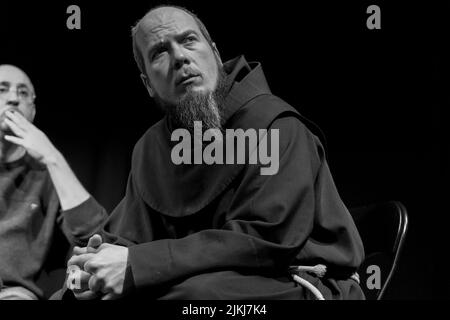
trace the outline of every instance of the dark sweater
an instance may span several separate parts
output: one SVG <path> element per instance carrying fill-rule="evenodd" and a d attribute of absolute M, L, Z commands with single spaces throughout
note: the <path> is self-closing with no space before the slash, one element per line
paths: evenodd
<path fill-rule="evenodd" d="M 25 156 L 15 162 L 0 164 L 0 286 L 22 286 L 32 291 L 39 297 L 43 298 L 43 290 L 36 284 L 36 280 L 42 271 L 47 261 L 56 257 L 62 261 L 66 258 L 68 246 L 64 246 L 59 242 L 63 241 L 69 244 L 84 245 L 106 217 L 104 212 L 89 210 L 87 208 L 98 205 L 92 197 L 78 207 L 65 211 L 61 211 L 58 198 L 48 172 L 45 167 L 41 165 L 29 156 Z M 59 250 L 63 247 L 67 250 Z"/>

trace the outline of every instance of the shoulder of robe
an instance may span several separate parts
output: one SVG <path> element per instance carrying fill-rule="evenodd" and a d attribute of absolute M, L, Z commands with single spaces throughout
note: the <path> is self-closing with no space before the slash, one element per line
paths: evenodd
<path fill-rule="evenodd" d="M 275 115 L 272 119 L 271 125 L 278 119 L 285 117 L 293 117 L 299 120 L 301 128 L 303 126 L 307 133 L 312 135 L 321 152 L 322 152 L 325 157 L 327 147 L 326 146 L 326 140 L 325 135 L 319 126 L 315 123 L 306 117 L 302 115 L 299 111 L 286 102 L 280 98 L 276 96 L 271 94 L 272 95 L 265 95 L 264 103 L 269 104 L 271 109 L 273 109 Z"/>
<path fill-rule="evenodd" d="M 132 157 L 132 161 L 131 168 L 132 166 L 132 171 L 142 164 L 142 162 L 145 158 L 145 155 L 149 154 L 154 147 L 154 146 L 159 144 L 159 142 L 162 138 L 165 122 L 164 118 L 149 128 L 137 142 L 133 148 Z"/>

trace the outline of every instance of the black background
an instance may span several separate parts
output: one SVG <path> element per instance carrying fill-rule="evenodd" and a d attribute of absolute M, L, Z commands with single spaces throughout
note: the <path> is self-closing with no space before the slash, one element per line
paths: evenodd
<path fill-rule="evenodd" d="M 449 212 L 448 207 L 442 205 L 448 197 L 448 142 L 441 133 L 445 122 L 443 110 L 448 104 L 448 74 L 443 71 L 444 45 L 448 38 L 442 31 L 449 4 L 440 7 L 427 3 L 364 1 L 357 2 L 331 1 L 311 4 L 282 1 L 171 1 L 193 10 L 204 22 L 225 61 L 243 53 L 248 61 L 260 61 L 273 92 L 288 102 L 321 127 L 327 138 L 329 163 L 340 194 L 348 207 L 390 200 L 399 200 L 407 207 L 410 217 L 410 229 L 399 268 L 386 297 L 393 299 L 417 299 L 448 298 L 448 272 L 444 262 L 447 250 L 441 250 L 448 242 L 443 231 Z M 142 84 L 132 54 L 130 28 L 154 4 L 150 1 L 93 2 L 73 1 L 2 3 L 0 14 L 0 62 L 18 65 L 30 75 L 37 92 L 37 116 L 35 122 L 63 153 L 86 188 L 110 211 L 124 194 L 132 149 L 136 141 L 160 117 Z M 381 30 L 368 30 L 366 26 L 366 7 L 375 3 L 381 7 Z M 72 3 L 81 7 L 81 30 L 68 30 L 66 9 Z"/>

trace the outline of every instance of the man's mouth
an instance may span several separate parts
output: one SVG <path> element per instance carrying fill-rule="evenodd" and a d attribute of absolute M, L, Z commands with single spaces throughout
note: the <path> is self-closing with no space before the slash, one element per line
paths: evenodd
<path fill-rule="evenodd" d="M 176 84 L 177 86 L 182 85 L 186 85 L 195 81 L 195 80 L 200 76 L 195 74 L 191 74 L 189 75 L 183 76 L 179 78 L 176 82 Z"/>

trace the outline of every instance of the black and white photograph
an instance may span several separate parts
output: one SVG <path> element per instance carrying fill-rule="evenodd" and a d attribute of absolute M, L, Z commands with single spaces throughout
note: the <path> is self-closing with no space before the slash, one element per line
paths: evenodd
<path fill-rule="evenodd" d="M 446 263 L 448 207 L 444 205 L 449 187 L 448 138 L 444 138 L 444 108 L 450 106 L 446 46 L 449 3 L 366 1 L 291 2 L 287 1 L 65 1 L 4 1 L 0 6 L 0 300 L 76 300 L 179 301 L 172 313 L 177 318 L 275 318 L 272 300 L 442 300 L 450 298 Z"/>

